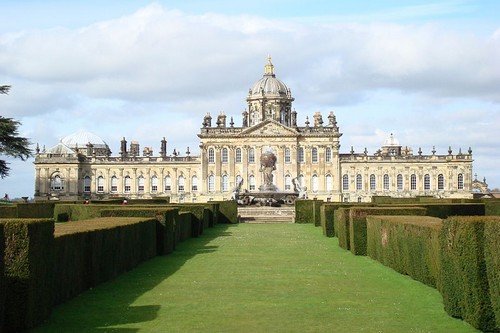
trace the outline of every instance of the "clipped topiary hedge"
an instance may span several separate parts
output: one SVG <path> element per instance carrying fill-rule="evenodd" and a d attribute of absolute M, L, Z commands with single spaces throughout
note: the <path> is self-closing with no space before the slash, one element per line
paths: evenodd
<path fill-rule="evenodd" d="M 178 241 L 181 242 L 186 240 L 192 237 L 192 213 L 188 211 L 184 211 L 186 212 L 179 212 L 179 216 L 177 220 L 177 224 L 178 228 L 177 231 L 179 235 L 178 237 Z"/>
<path fill-rule="evenodd" d="M 14 205 L 0 205 L 0 218 L 17 218 L 17 207 Z"/>
<path fill-rule="evenodd" d="M 219 223 L 219 203 L 213 202 L 208 202 L 204 204 L 206 205 L 205 206 L 209 211 L 209 227 L 211 227 L 218 223 Z"/>
<path fill-rule="evenodd" d="M 450 216 L 485 216 L 485 205 L 482 203 L 430 203 L 421 205 L 419 206 L 427 208 L 427 215 L 444 219 Z"/>
<path fill-rule="evenodd" d="M 440 289 L 440 277 L 441 269 L 439 251 L 439 235 L 442 224 L 442 220 L 438 218 L 425 216 L 376 216 L 372 215 L 366 217 L 367 225 L 367 255 L 376 260 L 400 273 L 408 275 L 414 279 L 436 288 Z"/>
<path fill-rule="evenodd" d="M 299 199 L 295 201 L 295 223 L 311 223 L 316 226 L 320 226 L 321 224 L 320 214 L 323 201 L 315 199 L 311 200 Z"/>
<path fill-rule="evenodd" d="M 157 251 L 156 244 L 156 219 L 146 218 L 121 218 L 99 218 L 91 220 L 83 220 L 76 223 L 57 224 L 55 228 L 55 261 L 54 270 L 56 278 L 53 286 L 54 304 L 59 304 L 73 297 L 87 289 L 109 280 L 147 260 L 155 256 Z"/>
<path fill-rule="evenodd" d="M 338 207 L 337 205 L 333 205 L 325 203 L 321 206 L 320 211 L 320 218 L 322 230 L 324 235 L 328 237 L 334 237 L 334 212 Z"/>
<path fill-rule="evenodd" d="M 235 224 L 239 223 L 238 212 L 237 208 L 238 208 L 237 202 L 234 200 L 228 200 L 226 201 L 215 201 L 218 205 L 218 218 L 217 223 L 234 224 Z"/>
<path fill-rule="evenodd" d="M 489 200 L 484 200 L 485 208 L 485 215 L 492 216 L 500 216 L 500 200 L 494 199 L 487 199 Z"/>
<path fill-rule="evenodd" d="M 426 209 L 419 207 L 351 207 L 349 210 L 349 248 L 352 253 L 356 255 L 366 255 L 367 251 L 367 232 L 366 217 L 369 215 L 411 215 L 424 216 L 426 213 Z"/>
<path fill-rule="evenodd" d="M 485 242 L 484 251 L 485 260 L 491 303 L 495 315 L 496 325 L 496 329 L 500 331 L 500 252 L 500 217 L 496 217 L 495 219 L 490 219 L 491 223 L 486 223 L 484 227 Z"/>
<path fill-rule="evenodd" d="M 54 222 L 50 219 L 1 219 L 0 223 L 4 226 L 5 250 L 4 256 L 5 282 L 5 300 L 4 327 L 5 331 L 20 331 L 34 327 L 50 316 L 52 305 L 53 257 L 54 235 Z"/>
<path fill-rule="evenodd" d="M 54 212 L 55 202 L 37 202 L 35 203 L 17 203 L 17 218 L 53 218 Z"/>
<path fill-rule="evenodd" d="M 350 248 L 349 222 L 349 208 L 339 208 L 334 211 L 334 225 L 335 233 L 338 238 L 339 246 L 344 249 L 349 250 Z"/>
<path fill-rule="evenodd" d="M 461 318 L 480 330 L 491 331 L 495 329 L 495 320 L 490 295 L 485 256 L 485 223 L 500 223 L 497 217 L 472 216 L 472 217 L 451 217 L 445 220 L 439 237 L 441 253 L 442 273 L 442 285 L 441 290 L 445 309 L 451 316 Z M 498 257 L 498 247 L 493 254 Z"/>

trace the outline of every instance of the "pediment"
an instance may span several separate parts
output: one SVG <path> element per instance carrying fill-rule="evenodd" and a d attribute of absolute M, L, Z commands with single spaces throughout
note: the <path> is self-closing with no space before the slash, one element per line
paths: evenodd
<path fill-rule="evenodd" d="M 241 132 L 241 136 L 277 137 L 289 136 L 296 136 L 300 134 L 294 129 L 286 126 L 272 119 L 268 119 L 245 130 Z"/>

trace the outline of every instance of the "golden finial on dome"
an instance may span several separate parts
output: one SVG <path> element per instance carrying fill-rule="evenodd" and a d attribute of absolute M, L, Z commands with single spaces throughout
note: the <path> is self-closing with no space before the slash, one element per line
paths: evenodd
<path fill-rule="evenodd" d="M 265 66 L 264 74 L 267 75 L 274 75 L 274 67 L 271 61 L 271 57 L 272 56 L 268 55 L 267 60 L 267 64 Z"/>

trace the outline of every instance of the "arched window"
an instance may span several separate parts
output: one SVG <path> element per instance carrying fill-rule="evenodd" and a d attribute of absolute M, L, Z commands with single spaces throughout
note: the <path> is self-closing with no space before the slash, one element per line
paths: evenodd
<path fill-rule="evenodd" d="M 192 176 L 191 183 L 191 190 L 194 192 L 198 191 L 198 183 L 197 176 Z"/>
<path fill-rule="evenodd" d="M 416 190 L 417 188 L 417 178 L 415 174 L 412 174 L 410 177 L 410 185 L 411 185 L 410 189 L 412 190 Z"/>
<path fill-rule="evenodd" d="M 228 163 L 228 150 L 227 148 L 223 148 L 222 151 L 222 155 L 221 160 L 222 158 L 222 163 Z"/>
<path fill-rule="evenodd" d="M 362 182 L 362 176 L 361 174 L 357 174 L 356 177 L 356 190 L 361 190 L 363 189 Z"/>
<path fill-rule="evenodd" d="M 131 186 L 132 182 L 130 176 L 127 175 L 124 179 L 124 192 L 126 193 L 130 193 L 131 191 Z"/>
<path fill-rule="evenodd" d="M 156 193 L 158 190 L 158 179 L 156 175 L 153 175 L 151 178 L 151 191 L 152 193 Z"/>
<path fill-rule="evenodd" d="M 292 186 L 291 177 L 288 173 L 286 176 L 285 174 L 285 190 L 291 190 Z"/>
<path fill-rule="evenodd" d="M 458 174 L 458 188 L 459 190 L 463 190 L 464 188 L 464 178 L 462 173 Z"/>
<path fill-rule="evenodd" d="M 254 148 L 249 148 L 248 153 L 248 163 L 255 163 L 255 152 Z"/>
<path fill-rule="evenodd" d="M 112 176 L 111 179 L 111 193 L 116 193 L 118 190 L 118 178 L 116 176 Z"/>
<path fill-rule="evenodd" d="M 249 190 L 255 190 L 255 179 L 254 175 L 250 175 L 249 178 Z"/>
<path fill-rule="evenodd" d="M 227 192 L 229 188 L 229 184 L 228 177 L 227 175 L 223 175 L 221 181 L 221 188 L 222 192 Z"/>
<path fill-rule="evenodd" d="M 333 177 L 329 174 L 325 176 L 326 184 L 326 191 L 332 191 L 333 189 Z"/>
<path fill-rule="evenodd" d="M 311 182 L 312 191 L 315 192 L 317 192 L 319 187 L 319 182 L 318 177 L 315 173 L 312 177 Z"/>
<path fill-rule="evenodd" d="M 362 198 L 360 197 L 358 197 L 357 200 L 358 203 L 361 203 L 362 202 Z"/>
<path fill-rule="evenodd" d="M 397 189 L 398 191 L 402 191 L 404 186 L 403 180 L 403 176 L 400 174 L 398 174 L 397 177 Z"/>
<path fill-rule="evenodd" d="M 138 192 L 142 193 L 144 192 L 145 184 L 145 178 L 141 175 L 140 177 L 139 175 L 138 182 Z"/>
<path fill-rule="evenodd" d="M 388 174 L 384 174 L 383 179 L 383 189 L 385 190 L 389 190 L 390 188 L 390 181 L 389 176 Z"/>
<path fill-rule="evenodd" d="M 430 190 L 431 185 L 430 182 L 430 178 L 429 174 L 425 174 L 424 177 L 424 190 Z"/>
<path fill-rule="evenodd" d="M 312 163 L 318 163 L 318 149 L 315 147 L 312 148 L 311 157 Z"/>
<path fill-rule="evenodd" d="M 330 147 L 327 147 L 325 151 L 325 159 L 327 163 L 331 162 L 332 158 L 332 151 Z"/>
<path fill-rule="evenodd" d="M 208 181 L 208 191 L 210 192 L 214 192 L 215 190 L 215 178 L 213 174 L 211 174 L 210 176 L 209 174 Z"/>
<path fill-rule="evenodd" d="M 291 153 L 289 148 L 285 148 L 284 157 L 285 163 L 291 163 Z"/>
<path fill-rule="evenodd" d="M 373 174 L 371 174 L 370 177 L 370 190 L 374 191 L 375 189 L 376 191 L 376 176 Z"/>
<path fill-rule="evenodd" d="M 164 180 L 164 190 L 167 191 L 171 191 L 171 177 L 167 175 Z"/>
<path fill-rule="evenodd" d="M 91 189 L 91 178 L 88 176 L 86 176 L 84 177 L 83 188 L 84 186 L 83 191 L 86 193 L 90 193 Z"/>
<path fill-rule="evenodd" d="M 444 190 L 445 185 L 444 184 L 444 178 L 443 174 L 439 174 L 438 177 L 438 190 Z"/>
<path fill-rule="evenodd" d="M 241 148 L 237 148 L 235 154 L 235 162 L 237 163 L 241 163 L 242 161 L 242 155 Z"/>
<path fill-rule="evenodd" d="M 213 147 L 212 149 L 211 147 L 208 151 L 208 163 L 215 163 L 215 155 Z"/>
<path fill-rule="evenodd" d="M 342 188 L 344 191 L 348 191 L 349 189 L 349 176 L 346 174 L 345 173 L 342 177 Z"/>
<path fill-rule="evenodd" d="M 304 149 L 303 147 L 299 147 L 298 150 L 298 156 L 297 158 L 299 163 L 303 163 L 304 161 Z"/>
<path fill-rule="evenodd" d="M 104 183 L 104 178 L 103 176 L 99 176 L 97 179 L 97 192 L 99 193 L 103 193 L 104 191 L 104 187 L 105 181 Z"/>
<path fill-rule="evenodd" d="M 60 176 L 58 174 L 51 179 L 51 190 L 56 191 L 60 191 L 63 189 L 62 180 Z"/>
<path fill-rule="evenodd" d="M 185 191 L 185 179 L 182 175 L 178 177 L 178 191 L 181 192 Z"/>

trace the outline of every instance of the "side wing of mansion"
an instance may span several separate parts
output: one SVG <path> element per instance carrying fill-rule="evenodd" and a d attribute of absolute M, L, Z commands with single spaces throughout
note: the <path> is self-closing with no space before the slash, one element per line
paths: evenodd
<path fill-rule="evenodd" d="M 411 197 L 424 195 L 439 197 L 472 198 L 472 151 L 453 153 L 451 147 L 445 155 L 438 155 L 434 148 L 431 155 L 423 155 L 420 149 L 415 155 L 412 150 L 399 144 L 392 134 L 375 154 L 351 152 L 347 154 L 339 153 L 341 134 L 334 114 L 330 113 L 325 121 L 319 112 L 314 115 L 311 122 L 306 118 L 305 126 L 297 126 L 297 112 L 292 108 L 293 99 L 290 89 L 275 76 L 273 63 L 268 59 L 263 76 L 249 91 L 242 126 L 238 127 L 222 113 L 213 122 L 210 114 L 205 115 L 199 135 L 201 152 L 199 156 L 191 156 L 189 150 L 182 156 L 175 151 L 167 155 L 167 140 L 161 140 L 159 156 L 153 155 L 152 148 L 145 147 L 141 153 L 139 144 L 133 141 L 128 145 L 124 137 L 121 143 L 119 156 L 112 156 L 108 145 L 96 135 L 83 131 L 67 136 L 51 149 L 37 149 L 35 161 L 35 200 L 56 200 L 101 199 L 114 197 L 145 198 L 169 196 L 172 202 L 199 202 L 230 199 L 233 187 L 243 178 L 243 190 L 257 191 L 262 182 L 260 159 L 262 152 L 273 151 L 277 158 L 273 181 L 279 190 L 293 192 L 292 179 L 296 178 L 307 191 L 309 197 L 331 201 L 366 202 L 373 196 Z"/>

